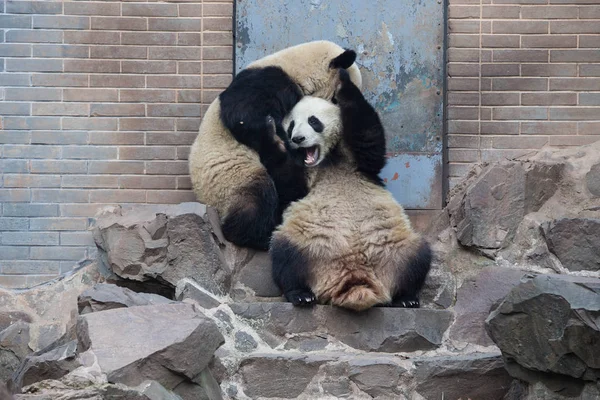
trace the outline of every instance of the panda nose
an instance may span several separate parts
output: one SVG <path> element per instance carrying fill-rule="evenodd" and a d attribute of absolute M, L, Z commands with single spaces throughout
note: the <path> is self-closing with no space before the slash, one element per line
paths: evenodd
<path fill-rule="evenodd" d="M 303 136 L 299 136 L 297 137 L 293 137 L 292 140 L 294 143 L 298 144 L 302 143 L 305 139 L 305 137 Z"/>

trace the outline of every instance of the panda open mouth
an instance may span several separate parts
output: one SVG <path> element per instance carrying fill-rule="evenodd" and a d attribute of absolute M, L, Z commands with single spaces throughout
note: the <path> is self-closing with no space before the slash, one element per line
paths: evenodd
<path fill-rule="evenodd" d="M 314 146 L 305 148 L 305 154 L 306 154 L 304 162 L 305 162 L 305 165 L 309 167 L 314 166 L 319 162 L 319 159 L 320 153 L 318 144 Z"/>

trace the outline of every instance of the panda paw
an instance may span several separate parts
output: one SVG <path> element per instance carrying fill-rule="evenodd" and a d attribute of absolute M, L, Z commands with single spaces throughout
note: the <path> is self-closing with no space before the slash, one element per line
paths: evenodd
<path fill-rule="evenodd" d="M 285 296 L 289 302 L 291 302 L 295 306 L 311 306 L 316 304 L 316 297 L 312 291 L 304 289 L 296 290 L 286 292 Z"/>
<path fill-rule="evenodd" d="M 420 302 L 418 298 L 413 296 L 404 296 L 406 297 L 401 297 L 393 301 L 393 306 L 397 307 L 408 308 L 420 308 Z"/>
<path fill-rule="evenodd" d="M 267 132 L 270 139 L 277 149 L 282 153 L 286 153 L 286 146 L 283 140 L 277 135 L 277 131 L 276 124 L 274 118 L 270 115 L 268 115 L 265 120 L 267 128 Z"/>
<path fill-rule="evenodd" d="M 335 97 L 336 101 L 342 105 L 346 103 L 350 104 L 354 103 L 357 97 L 363 97 L 360 91 L 354 84 L 351 80 L 348 71 L 340 68 L 339 73 L 339 78 L 340 82 L 336 89 Z"/>

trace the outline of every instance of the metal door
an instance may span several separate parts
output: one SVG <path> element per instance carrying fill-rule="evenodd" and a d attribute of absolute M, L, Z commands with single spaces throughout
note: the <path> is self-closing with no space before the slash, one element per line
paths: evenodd
<path fill-rule="evenodd" d="M 441 0 L 237 0 L 236 5 L 235 41 L 236 45 L 235 58 L 236 74 L 252 61 L 289 46 L 312 40 L 326 39 L 357 51 L 357 60 L 363 76 L 363 93 L 379 112 L 386 129 L 388 163 L 381 175 L 397 200 L 407 209 L 440 209 L 442 205 L 443 68 L 444 8 Z"/>

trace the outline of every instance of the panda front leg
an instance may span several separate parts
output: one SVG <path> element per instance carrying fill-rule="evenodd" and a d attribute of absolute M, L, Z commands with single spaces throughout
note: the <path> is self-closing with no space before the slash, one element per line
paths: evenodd
<path fill-rule="evenodd" d="M 397 277 L 398 281 L 396 293 L 392 300 L 391 307 L 420 308 L 419 294 L 425 282 L 427 276 L 431 267 L 432 253 L 429 245 L 426 241 L 421 239 L 416 250 L 408 259 L 397 272 Z"/>
<path fill-rule="evenodd" d="M 273 237 L 270 248 L 270 253 L 272 264 L 272 275 L 275 282 L 282 291 L 286 299 L 295 306 L 308 306 L 316 304 L 317 299 L 308 284 L 308 260 L 296 246 L 288 240 L 276 234 Z"/>

